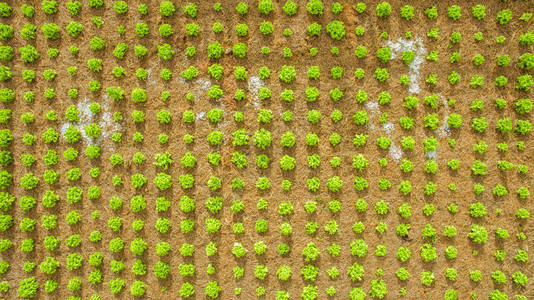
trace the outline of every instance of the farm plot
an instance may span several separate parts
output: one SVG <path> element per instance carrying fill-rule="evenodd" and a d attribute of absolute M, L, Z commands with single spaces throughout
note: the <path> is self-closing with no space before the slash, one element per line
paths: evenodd
<path fill-rule="evenodd" d="M 534 295 L 532 262 L 529 258 L 533 232 L 531 203 L 533 147 L 531 132 L 533 52 L 532 1 L 328 1 L 310 0 L 146 1 L 80 0 L 8 1 L 0 3 L 0 165 L 0 298 L 9 299 L 288 299 L 531 299 Z"/>

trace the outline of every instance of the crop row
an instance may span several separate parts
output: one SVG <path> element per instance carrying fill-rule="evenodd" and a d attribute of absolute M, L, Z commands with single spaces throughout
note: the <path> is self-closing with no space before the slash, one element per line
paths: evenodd
<path fill-rule="evenodd" d="M 161 1 L 159 8 L 159 12 L 162 17 L 172 17 L 181 12 L 179 10 L 172 1 Z M 311 0 L 304 6 L 310 15 L 319 16 L 323 14 L 325 9 L 323 1 L 317 0 Z M 48 15 L 53 15 L 57 13 L 60 7 L 56 1 L 51 1 L 45 0 L 41 2 L 41 8 L 44 13 Z M 376 7 L 376 15 L 380 18 L 388 18 L 392 12 L 392 6 L 387 2 L 381 2 Z M 496 21 L 501 25 L 508 24 L 513 17 L 513 13 L 509 8 L 498 12 L 495 17 Z M 261 14 L 268 15 L 275 10 L 275 4 L 270 0 L 262 0 L 258 2 L 258 9 Z M 283 12 L 290 17 L 296 15 L 299 7 L 298 3 L 291 0 L 287 0 L 282 7 Z M 399 10 L 400 16 L 407 21 L 411 21 L 415 16 L 415 10 L 413 6 L 409 5 L 404 5 Z M 64 4 L 71 15 L 76 17 L 80 12 L 83 6 L 80 1 L 69 1 Z M 117 15 L 124 15 L 130 10 L 127 1 L 114 1 L 112 7 Z M 462 8 L 457 5 L 452 5 L 447 8 L 447 15 L 451 20 L 458 21 L 462 16 Z M 472 17 L 481 20 L 485 20 L 486 16 L 486 7 L 481 4 L 471 7 L 471 13 Z M 183 14 L 191 18 L 196 18 L 199 10 L 195 3 L 189 3 L 182 8 Z M 249 14 L 249 5 L 244 2 L 240 2 L 234 9 L 242 16 Z M 0 10 L 0 17 L 9 17 L 14 9 L 6 3 L 2 3 Z M 27 17 L 33 17 L 36 11 L 34 6 L 26 5 L 22 5 L 21 10 L 22 14 Z M 438 11 L 436 7 L 430 7 L 424 10 L 424 14 L 432 21 L 438 17 Z M 338 2 L 331 3 L 330 9 L 333 14 L 337 15 L 343 12 L 345 6 Z M 105 7 L 104 0 L 89 0 L 88 5 L 90 8 L 97 9 Z M 362 14 L 366 12 L 367 6 L 365 3 L 361 2 L 351 7 L 358 13 Z M 137 6 L 137 11 L 142 15 L 146 15 L 150 12 L 147 4 L 141 4 Z M 222 3 L 217 2 L 213 4 L 213 9 L 218 12 L 224 9 Z M 520 20 L 529 21 L 532 15 L 529 13 L 524 13 L 520 16 Z"/>

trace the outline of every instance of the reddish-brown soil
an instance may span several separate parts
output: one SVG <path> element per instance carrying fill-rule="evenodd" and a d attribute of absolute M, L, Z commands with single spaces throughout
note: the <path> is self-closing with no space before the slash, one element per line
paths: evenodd
<path fill-rule="evenodd" d="M 343 1 L 344 11 L 335 17 L 327 0 L 323 16 L 315 17 L 305 11 L 305 1 L 300 1 L 298 14 L 290 18 L 281 11 L 285 1 L 275 1 L 275 11 L 268 16 L 259 15 L 256 1 L 250 1 L 249 13 L 243 17 L 234 11 L 238 1 L 224 1 L 221 13 L 213 10 L 213 1 L 197 1 L 198 17 L 193 20 L 183 14 L 184 1 L 174 1 L 180 12 L 163 20 L 159 13 L 159 1 L 128 1 L 130 12 L 120 17 L 112 9 L 113 1 L 106 1 L 106 8 L 90 9 L 85 0 L 80 15 L 72 18 L 63 3 L 55 16 L 45 16 L 38 1 L 28 1 L 37 8 L 35 18 L 28 20 L 20 14 L 21 1 L 8 1 L 14 8 L 13 16 L 1 21 L 15 27 L 15 38 L 2 44 L 14 47 L 17 57 L 8 65 L 15 77 L 5 85 L 15 90 L 16 101 L 2 106 L 13 110 L 13 118 L 7 126 L 16 136 L 11 148 L 16 163 L 10 167 L 15 185 L 8 191 L 18 197 L 31 194 L 39 201 L 35 210 L 25 214 L 16 202 L 10 213 L 14 215 L 15 226 L 0 236 L 13 240 L 14 247 L 0 256 L 12 266 L 1 278 L 12 284 L 9 292 L 0 295 L 7 299 L 16 299 L 19 280 L 35 275 L 41 285 L 36 299 L 66 299 L 73 294 L 88 300 L 95 293 L 106 299 L 131 299 L 129 287 L 136 278 L 148 284 L 144 299 L 177 299 L 184 280 L 178 272 L 179 263 L 194 263 L 198 270 L 192 281 L 196 290 L 195 299 L 203 299 L 206 282 L 217 280 L 222 289 L 220 299 L 254 299 L 259 285 L 266 288 L 264 299 L 274 299 L 278 290 L 287 290 L 297 300 L 306 284 L 318 285 L 319 299 L 328 299 L 324 289 L 334 285 L 337 299 L 347 299 L 352 287 L 361 287 L 368 293 L 377 268 L 382 268 L 390 299 L 400 299 L 400 288 L 407 288 L 406 299 L 438 299 L 450 288 L 458 291 L 458 299 L 468 299 L 472 292 L 485 299 L 496 288 L 512 296 L 518 294 L 534 298 L 534 284 L 518 289 L 510 276 L 519 269 L 532 279 L 532 263 L 516 263 L 513 258 L 518 249 L 530 250 L 534 233 L 531 220 L 520 221 L 514 216 L 518 208 L 532 209 L 530 199 L 520 201 L 515 192 L 522 185 L 532 190 L 533 146 L 531 136 L 502 135 L 494 129 L 498 118 L 532 119 L 515 113 L 513 101 L 533 95 L 515 90 L 515 78 L 524 72 L 517 67 L 518 57 L 533 48 L 518 46 L 519 35 L 532 29 L 532 23 L 516 20 L 523 12 L 532 12 L 532 1 L 467 1 L 413 2 L 416 16 L 411 22 L 400 18 L 398 11 L 407 1 L 391 0 L 392 14 L 387 20 L 379 20 L 374 10 L 378 1 L 367 1 L 367 12 L 358 15 L 352 7 L 357 1 Z M 40 135 L 49 127 L 60 130 L 66 106 L 84 101 L 106 103 L 105 87 L 118 85 L 127 92 L 126 100 L 111 103 L 107 111 L 123 113 L 119 128 L 124 141 L 115 144 L 109 135 L 102 145 L 102 158 L 90 161 L 83 153 L 87 144 L 82 141 L 73 145 L 82 155 L 74 162 L 61 161 L 55 168 L 61 175 L 59 182 L 50 186 L 43 181 L 29 194 L 20 187 L 19 178 L 29 171 L 41 178 L 47 168 L 40 157 L 53 148 L 60 154 L 70 146 L 62 137 L 58 144 L 45 144 Z M 439 62 L 423 61 L 419 77 L 419 108 L 409 112 L 401 105 L 410 91 L 398 83 L 400 75 L 410 72 L 398 53 L 387 65 L 377 62 L 376 50 L 403 37 L 406 31 L 423 41 L 427 52 L 439 50 Z M 26 21 L 39 26 L 46 22 L 56 22 L 62 29 L 61 39 L 49 42 L 38 28 L 37 38 L 29 43 L 36 46 L 42 56 L 36 63 L 23 64 L 17 49 L 28 43 L 18 34 Z M 402 135 L 413 135 L 417 148 L 402 155 L 415 163 L 414 171 L 404 175 L 389 152 L 376 147 L 376 138 L 388 135 L 399 150 Z M 274 72 L 263 84 L 272 90 L 272 99 L 260 102 L 248 82 L 237 82 L 233 76 L 233 66 L 246 66 L 250 80 L 264 64 Z M 231 133 L 243 127 L 251 137 L 258 128 L 270 129 L 274 142 L 266 151 L 254 146 L 232 147 Z M 172 152 L 174 162 L 167 172 L 173 177 L 174 187 L 161 193 L 152 182 L 161 169 L 152 165 L 154 153 Z M 443 123 L 450 112 L 462 114 L 465 123 L 460 130 L 434 132 L 423 127 L 423 117 L 435 111 Z M 319 261 L 312 263 L 320 269 L 316 282 L 304 282 L 299 270 L 306 264 L 300 251 L 311 240 L 322 250 Z M 217 40 L 229 51 L 217 62 L 225 66 L 225 77 L 217 82 L 207 74 L 207 69 L 215 60 L 207 60 L 207 45 Z M 207 234 L 204 221 L 212 216 L 203 203 L 213 194 L 224 197 L 224 209 L 215 216 L 224 223 L 219 234 Z M 424 241 L 420 234 L 427 222 L 437 229 L 437 260 L 425 264 L 418 253 Z M 135 277 L 130 269 L 137 257 L 129 250 L 130 240 L 142 236 L 150 246 L 141 258 L 147 266 L 147 275 Z M 171 254 L 161 259 L 171 265 L 171 277 L 158 281 L 151 269 L 159 259 L 154 247 L 162 240 L 172 244 Z M 434 134 L 439 142 L 436 158 L 440 170 L 434 175 L 425 174 L 423 139 Z M 63 264 L 56 274 L 48 276 L 37 268 L 29 275 L 21 269 L 26 261 L 40 262 L 53 255 Z M 216 106 L 225 110 L 222 121 L 213 125 L 204 116 L 190 126 L 181 121 L 183 111 L 191 108 L 199 116 Z M 112 295 L 106 282 L 117 277 L 108 266 L 112 259 L 121 259 L 127 265 L 120 275 L 127 283 L 120 295 Z M 104 253 L 104 283 L 93 285 L 86 278 L 93 268 L 88 263 L 89 255 L 97 251 Z M 400 238 L 394 230 L 403 221 L 396 210 L 404 201 L 412 205 L 410 238 Z M 353 96 L 362 88 L 376 105 L 378 93 L 386 91 L 392 95 L 392 102 L 373 111 L 369 105 L 358 104 Z M 473 244 L 467 236 L 473 223 L 484 224 L 490 233 L 488 242 L 482 246 Z M 340 42 L 330 38 L 324 27 L 334 19 L 345 22 L 347 34 Z M 369 246 L 369 254 L 361 260 L 351 256 L 349 243 L 362 237 Z M 436 111 L 423 104 L 423 97 L 435 93 L 443 100 L 456 99 L 456 106 L 440 105 Z M 498 159 L 530 166 L 527 175 L 497 169 Z M 47 189 L 55 190 L 62 198 L 54 209 L 44 208 L 39 200 Z M 74 205 L 65 202 L 66 188 L 76 185 L 84 189 L 84 200 Z M 351 282 L 346 269 L 356 261 L 364 266 L 366 274 L 362 282 Z M 277 78 L 282 65 L 295 65 L 298 77 L 288 85 Z M 84 266 L 75 272 L 66 269 L 66 257 L 74 251 L 84 256 Z M 487 215 L 478 221 L 469 216 L 469 203 L 480 200 L 488 209 Z M 142 193 L 149 202 L 144 213 L 130 211 L 129 198 Z M 187 214 L 180 211 L 178 201 L 184 193 L 196 199 L 196 212 Z M 176 52 L 172 60 L 162 62 L 157 55 L 157 44 L 170 43 Z M 220 85 L 226 94 L 217 102 L 209 99 L 203 82 Z M 371 164 L 361 175 L 352 166 L 352 157 L 362 152 Z M 495 15 L 506 7 L 512 10 L 515 18 L 505 27 L 495 23 Z M 64 29 L 71 19 L 84 24 L 82 36 L 72 39 Z M 41 215 L 58 214 L 58 227 L 49 232 L 40 226 Z M 239 171 L 230 160 L 237 149 L 248 156 L 249 167 Z M 473 117 L 485 116 L 490 125 L 483 135 L 470 129 Z M 355 126 L 350 116 L 364 108 L 372 118 L 367 126 Z M 41 244 L 48 234 L 62 239 L 60 249 L 49 253 Z M 225 133 L 223 145 L 210 147 L 205 136 L 215 129 Z M 286 153 L 297 160 L 295 171 L 281 171 L 278 160 Z M 149 99 L 145 104 L 131 102 L 130 91 L 137 87 L 145 88 Z M 345 182 L 340 193 L 329 192 L 325 181 L 336 174 Z M 38 225 L 32 233 L 22 232 L 17 225 L 24 216 L 36 219 Z M 142 190 L 133 189 L 129 176 L 141 172 L 150 180 Z M 195 188 L 182 190 L 177 178 L 188 171 L 195 176 Z M 116 254 L 109 252 L 109 241 L 119 235 L 127 242 L 123 252 Z M 288 282 L 279 281 L 275 272 L 280 265 L 291 265 L 294 274 Z M 290 129 L 298 140 L 290 150 L 279 145 L 280 136 Z M 180 165 L 180 159 L 189 150 L 199 160 L 191 172 Z M 473 177 L 470 166 L 476 159 L 487 163 L 487 176 Z M 461 5 L 463 16 L 457 23 L 446 17 L 446 8 L 453 4 Z M 267 125 L 256 122 L 258 108 L 271 109 L 275 119 Z M 163 214 L 155 211 L 155 201 L 160 195 L 172 200 L 171 209 Z M 153 227 L 159 216 L 171 219 L 172 229 L 162 235 Z M 199 68 L 200 76 L 191 82 L 184 81 L 179 73 L 191 65 Z M 78 225 L 67 226 L 64 215 L 76 208 L 84 217 Z M 28 255 L 17 249 L 22 239 L 34 238 L 38 247 Z M 247 58 L 235 58 L 230 48 L 239 41 L 248 44 Z M 481 22 L 471 16 L 471 8 L 478 3 L 486 6 L 487 20 Z M 124 60 L 114 58 L 112 51 L 119 41 L 131 46 Z M 80 182 L 69 182 L 63 174 L 72 167 L 81 167 L 83 175 Z M 402 130 L 397 120 L 407 114 L 417 120 L 412 132 Z M 95 54 L 88 45 L 94 35 L 106 40 L 106 49 Z M 315 85 L 322 93 L 316 102 L 306 103 L 304 89 Z M 195 220 L 195 233 L 182 234 L 178 223 L 187 217 Z M 82 246 L 71 250 L 63 241 L 75 232 L 82 235 Z M 399 245 L 412 249 L 412 258 L 404 264 L 395 257 Z M 87 68 L 87 60 L 94 57 L 102 58 L 104 70 L 97 74 Z M 194 258 L 183 258 L 178 250 L 185 241 L 196 246 Z M 291 217 L 278 215 L 278 204 L 290 200 L 295 208 Z M 212 176 L 223 177 L 223 188 L 212 193 L 205 183 Z M 107 227 L 107 219 L 118 216 L 124 220 L 123 230 L 117 233 Z M 272 159 L 267 170 L 257 168 L 253 159 L 262 152 Z M 390 203 L 390 213 L 379 217 L 373 208 L 381 198 Z M 274 23 L 275 33 L 265 38 L 258 29 L 263 19 Z M 322 122 L 312 126 L 305 118 L 309 109 L 321 110 Z M 264 281 L 253 277 L 256 264 L 267 264 L 270 273 Z M 419 275 L 426 269 L 437 275 L 431 287 L 422 286 Z M 386 67 L 391 77 L 383 84 L 372 78 L 377 67 Z M 172 112 L 172 123 L 161 126 L 155 116 L 163 108 Z M 356 132 L 371 135 L 366 146 L 357 148 L 351 143 Z M 39 161 L 30 168 L 24 167 L 18 158 L 24 153 L 33 153 Z M 316 21 L 324 26 L 320 37 L 309 38 L 306 27 Z M 497 269 L 504 271 L 509 282 L 496 286 L 489 275 Z M 202 30 L 198 37 L 185 36 L 185 23 L 196 22 Z M 150 35 L 141 39 L 136 36 L 135 23 L 144 22 L 150 26 Z M 66 289 L 69 278 L 82 277 L 82 290 L 74 293 Z M 365 176 L 370 188 L 356 192 L 352 183 L 355 176 Z M 259 176 L 268 176 L 273 187 L 261 192 L 254 186 Z M 88 187 L 95 185 L 102 187 L 102 198 L 93 201 L 86 197 Z M 253 228 L 260 217 L 269 220 L 269 232 L 259 235 Z M 230 251 L 237 241 L 249 250 L 244 258 L 236 259 Z M 307 190 L 306 179 L 316 176 L 321 179 L 321 189 L 314 193 Z M 472 89 L 468 82 L 475 73 L 485 76 L 484 88 Z M 303 138 L 312 131 L 322 139 L 318 147 L 307 147 Z M 205 155 L 216 150 L 223 156 L 219 167 L 210 166 Z M 164 40 L 156 30 L 163 23 L 171 24 L 175 34 Z M 410 180 L 414 188 L 408 196 L 401 196 L 397 188 L 402 180 Z M 39 75 L 31 85 L 22 80 L 21 70 L 31 68 Z M 305 74 L 312 64 L 321 67 L 320 81 L 309 80 Z M 61 286 L 51 295 L 43 291 L 46 279 L 57 279 Z M 330 236 L 322 228 L 333 218 L 340 226 L 340 233 Z M 108 157 L 119 152 L 128 162 L 122 167 L 112 167 Z M 123 209 L 114 212 L 108 205 L 112 195 L 125 199 Z M 233 28 L 239 23 L 249 24 L 249 36 L 238 39 Z M 495 198 L 490 191 L 500 182 L 510 191 L 506 197 Z M 387 134 L 378 119 L 386 111 L 395 129 Z M 220 246 L 218 255 L 207 258 L 204 246 L 212 240 Z M 502 226 L 512 234 L 506 242 L 498 242 L 493 231 Z M 413 274 L 408 281 L 400 282 L 394 272 L 403 265 Z M 306 156 L 319 153 L 322 165 L 314 170 L 308 167 Z M 315 199 L 320 203 L 316 214 L 305 214 L 304 202 Z M 445 225 L 455 225 L 459 236 L 450 239 L 440 235 Z M 21 141 L 27 131 L 36 134 L 40 140 L 31 148 Z M 254 255 L 253 244 L 261 239 L 269 246 L 265 255 Z M 473 144 L 483 139 L 490 146 L 482 156 L 472 151 Z M 231 181 L 235 176 L 244 179 L 248 185 L 241 191 L 231 190 Z M 496 67 L 496 57 L 508 53 L 512 59 L 508 68 Z M 443 253 L 448 244 L 458 247 L 458 258 L 449 261 Z M 143 124 L 134 124 L 131 117 L 133 110 L 143 110 L 147 117 Z M 283 102 L 279 95 L 286 88 L 294 90 L 296 98 L 292 103 Z M 132 50 L 137 43 L 147 46 L 149 54 L 139 60 Z M 438 20 L 428 20 L 423 12 L 430 5 L 438 6 Z M 429 180 L 438 184 L 438 191 L 432 196 L 425 196 L 423 188 Z M 333 242 L 341 245 L 341 255 L 334 259 L 325 251 Z M 357 213 L 354 204 L 361 197 L 370 204 L 367 213 Z M 363 44 L 370 51 L 367 59 L 356 59 L 354 49 Z M 452 31 L 462 32 L 461 44 L 449 47 L 448 40 Z M 30 111 L 36 115 L 36 122 L 29 126 L 21 122 L 20 115 Z M 233 199 L 245 202 L 244 213 L 234 214 L 230 209 Z M 42 71 L 52 68 L 59 74 L 51 84 L 42 78 Z M 341 101 L 334 103 L 327 93 L 337 87 L 345 93 Z M 472 112 L 469 105 L 476 98 L 486 101 L 482 112 Z M 329 69 L 339 65 L 345 70 L 342 79 L 331 79 Z M 334 198 L 342 202 L 341 212 L 329 213 L 328 202 Z M 494 87 L 492 80 L 502 74 L 510 80 L 505 88 Z M 134 77 L 138 67 L 152 70 L 146 82 Z M 280 234 L 279 225 L 290 221 L 294 233 L 287 237 Z M 232 98 L 237 87 L 247 90 L 247 100 L 238 102 Z M 169 83 L 158 78 L 162 68 L 172 69 L 174 76 Z M 276 248 L 283 241 L 291 246 L 291 254 L 280 257 Z M 480 269 L 484 277 L 478 284 L 469 280 L 469 271 Z M 446 78 L 453 70 L 459 73 L 462 81 L 451 87 Z M 244 222 L 246 233 L 238 236 L 231 232 L 234 222 Z M 95 94 L 88 89 L 89 80 L 100 80 L 103 90 Z M 110 71 L 120 65 L 128 72 L 123 79 L 115 79 Z M 437 209 L 431 217 L 425 217 L 421 210 L 426 203 L 433 203 Z M 344 119 L 334 124 L 329 117 L 334 108 L 343 111 Z M 89 232 L 100 229 L 103 237 L 100 243 L 89 242 Z M 233 266 L 244 266 L 246 275 L 237 281 L 232 274 Z M 445 279 L 445 268 L 458 269 L 456 283 Z M 141 152 L 148 158 L 142 166 L 131 162 L 134 153 Z M 373 255 L 376 245 L 386 244 L 388 252 L 384 258 Z M 462 162 L 459 171 L 450 171 L 446 163 L 455 157 Z M 305 234 L 306 222 L 319 222 L 317 234 Z M 54 87 L 58 95 L 51 101 L 41 96 L 47 87 Z M 58 122 L 47 121 L 42 115 L 54 108 L 59 116 Z M 340 144 L 332 148 L 328 139 L 334 131 L 343 137 Z M 385 192 L 378 189 L 378 179 L 387 178 L 393 186 Z M 134 232 L 130 224 L 137 219 L 145 220 L 145 230 Z M 450 64 L 447 56 L 454 51 L 462 53 L 462 62 Z M 498 249 L 506 249 L 506 260 L 497 263 L 492 255 Z M 351 228 L 359 220 L 367 226 L 363 234 L 356 235 Z M 25 91 L 35 91 L 36 101 L 28 104 L 21 97 Z M 502 112 L 494 107 L 495 98 L 507 99 L 508 105 Z M 487 61 L 476 68 L 470 59 L 479 52 Z M 269 210 L 259 211 L 255 205 L 261 197 L 269 201 Z M 342 274 L 333 281 L 325 271 L 335 265 Z M 114 188 L 110 180 L 117 174 L 125 179 L 123 187 Z M 135 8 L 143 2 L 150 6 L 148 16 L 141 16 Z M 438 26 L 440 35 L 438 41 L 427 38 L 426 32 Z M 215 21 L 222 23 L 226 31 L 217 35 L 210 29 Z M 48 48 L 60 48 L 60 57 L 51 60 L 46 54 Z M 94 15 L 102 16 L 105 25 L 99 29 L 90 22 Z M 66 95 L 69 88 L 78 88 L 80 97 L 73 101 Z M 487 190 L 475 197 L 472 185 L 481 182 Z M 193 58 L 185 58 L 185 48 L 194 45 L 198 52 Z M 439 74 L 435 87 L 423 81 L 429 74 Z M 335 155 L 342 159 L 340 168 L 332 168 L 328 161 Z M 102 175 L 94 180 L 88 173 L 91 167 L 100 167 Z M 281 113 L 291 109 L 295 119 L 283 123 Z M 139 130 L 146 137 L 142 143 L 134 143 L 132 135 Z M 282 179 L 289 179 L 294 183 L 290 191 L 281 190 Z M 374 228 L 381 220 L 389 226 L 381 236 Z M 496 143 L 507 141 L 511 150 L 499 153 Z M 235 111 L 244 111 L 244 124 L 233 121 Z M 169 134 L 169 142 L 163 146 L 157 141 L 159 133 Z M 186 145 L 182 137 L 188 133 L 197 137 L 192 145 Z M 366 78 L 357 81 L 353 72 L 363 67 Z M 473 33 L 482 31 L 485 41 L 473 43 Z M 451 214 L 446 208 L 452 202 L 459 206 L 458 214 Z M 160 100 L 161 91 L 172 92 L 167 103 Z M 81 48 L 75 57 L 67 51 L 72 44 Z M 78 66 L 78 76 L 67 74 L 68 66 Z M 493 42 L 500 34 L 508 38 L 502 46 Z M 294 57 L 283 58 L 282 49 L 290 47 Z M 514 143 L 523 140 L 527 149 L 518 152 Z M 355 36 L 354 28 L 364 26 L 365 36 Z M 211 262 L 217 273 L 208 276 L 206 269 Z M 386 157 L 389 166 L 380 168 L 378 159 Z M 196 95 L 194 103 L 184 98 L 189 91 Z M 116 31 L 120 24 L 128 31 L 121 37 Z M 318 47 L 318 56 L 310 57 L 309 48 Z M 457 148 L 448 147 L 449 138 L 457 139 Z M 340 48 L 338 57 L 329 53 L 332 46 Z M 93 220 L 90 213 L 99 209 L 101 218 Z M 259 52 L 264 45 L 272 50 L 267 56 Z M 290 27 L 293 36 L 285 37 L 281 31 Z M 518 231 L 526 233 L 527 240 L 516 239 Z M 234 296 L 235 287 L 242 287 L 242 296 Z M 389 34 L 389 41 L 379 37 L 384 30 Z M 456 183 L 457 191 L 447 189 L 449 183 Z"/>

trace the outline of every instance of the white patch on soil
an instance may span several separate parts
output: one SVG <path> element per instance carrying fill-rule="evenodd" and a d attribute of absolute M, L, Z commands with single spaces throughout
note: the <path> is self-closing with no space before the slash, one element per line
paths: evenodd
<path fill-rule="evenodd" d="M 200 112 L 196 114 L 196 119 L 203 120 L 206 118 L 206 112 L 202 111 L 200 111 Z"/>
<path fill-rule="evenodd" d="M 72 126 L 80 130 L 82 139 L 87 145 L 97 145 L 101 146 L 104 141 L 110 138 L 113 133 L 122 129 L 121 125 L 114 121 L 113 113 L 110 110 L 110 101 L 113 101 L 106 95 L 104 95 L 100 104 L 101 110 L 100 114 L 93 115 L 89 107 L 94 102 L 87 98 L 77 104 L 77 108 L 79 111 L 79 122 L 68 122 L 62 124 L 60 130 L 62 135 L 64 135 L 67 129 Z M 101 129 L 101 135 L 97 138 L 93 138 L 86 135 L 85 130 L 91 123 L 95 123 L 99 125 Z"/>
<path fill-rule="evenodd" d="M 207 93 L 210 89 L 212 87 L 212 83 L 207 79 L 203 78 L 199 78 L 192 80 L 186 80 L 181 77 L 180 82 L 191 87 L 189 88 L 192 88 L 192 92 L 195 97 L 194 102 L 198 101 L 200 95 L 207 95 Z"/>
<path fill-rule="evenodd" d="M 191 66 L 189 62 L 189 57 L 184 53 L 181 59 L 177 58 L 175 66 L 172 68 L 180 71 L 176 72 L 173 71 L 173 82 L 176 77 L 177 82 L 186 85 L 191 85 L 193 82 L 191 80 L 187 80 L 181 76 L 181 71 L 185 70 Z"/>
<path fill-rule="evenodd" d="M 386 134 L 390 135 L 390 134 L 395 132 L 394 124 L 390 122 L 387 122 L 382 125 L 382 129 L 386 132 Z"/>
<path fill-rule="evenodd" d="M 226 128 L 233 123 L 232 121 L 234 120 L 233 113 L 230 111 L 226 112 L 226 107 L 224 102 L 221 102 L 220 104 L 220 108 L 223 112 L 223 116 L 221 121 L 219 124 L 218 128 L 221 130 Z"/>
<path fill-rule="evenodd" d="M 381 114 L 380 107 L 377 102 L 367 101 L 365 106 L 369 111 L 369 118 L 370 120 L 377 115 Z M 397 163 L 402 159 L 403 153 L 401 149 L 392 142 L 389 148 L 389 153 L 393 160 Z M 391 139 L 391 134 L 395 132 L 395 125 L 391 122 L 387 122 L 382 125 L 380 129 L 384 130 L 387 137 Z M 372 131 L 377 127 L 371 121 L 369 127 Z"/>
<path fill-rule="evenodd" d="M 403 154 L 402 150 L 399 147 L 392 143 L 389 149 L 389 153 L 392 158 L 395 162 L 395 163 L 399 163 L 402 158 Z"/>
<path fill-rule="evenodd" d="M 193 82 L 193 83 L 195 86 L 195 90 L 203 92 L 206 92 L 210 89 L 212 85 L 210 81 L 206 79 L 200 78 Z"/>
<path fill-rule="evenodd" d="M 147 81 L 148 85 L 157 85 L 157 81 L 158 77 L 156 76 L 154 76 L 153 72 L 154 68 L 158 66 L 159 64 L 159 60 L 156 62 L 151 64 L 150 68 L 146 69 L 147 73 Z"/>
<path fill-rule="evenodd" d="M 448 136 L 450 133 L 450 129 L 447 122 L 446 121 L 448 117 L 448 115 L 447 113 L 444 117 L 442 123 L 441 121 L 441 125 L 437 130 L 437 136 L 440 137 Z"/>
<path fill-rule="evenodd" d="M 369 100 L 367 102 L 366 100 L 365 106 L 368 110 L 368 116 L 370 121 L 372 121 L 377 114 L 380 114 L 380 110 L 379 106 L 377 102 L 373 102 Z M 376 126 L 375 128 L 374 122 L 369 122 L 369 127 L 371 130 L 375 130 Z"/>
<path fill-rule="evenodd" d="M 259 101 L 260 101 L 258 92 L 260 88 L 265 86 L 264 82 L 257 76 L 251 76 L 249 81 L 248 82 L 248 88 L 250 91 L 252 95 L 252 103 L 255 109 L 259 109 L 260 105 Z"/>
<path fill-rule="evenodd" d="M 399 163 L 403 156 L 403 152 L 402 149 L 397 146 L 393 140 L 389 148 L 389 153 L 393 160 L 397 163 Z M 395 133 L 395 125 L 391 122 L 387 122 L 382 125 L 382 130 L 384 130 L 388 138 L 392 139 L 391 135 Z"/>
<path fill-rule="evenodd" d="M 380 111 L 379 106 L 377 102 L 370 101 L 368 100 L 365 105 L 365 107 L 369 109 L 370 113 L 370 118 L 377 114 L 380 114 Z"/>
<path fill-rule="evenodd" d="M 419 84 L 420 78 L 420 70 L 424 62 L 426 57 L 427 51 L 424 45 L 423 39 L 421 37 L 417 37 L 412 39 L 399 38 L 396 42 L 390 41 L 387 42 L 387 46 L 391 48 L 392 54 L 392 59 L 399 55 L 401 56 L 403 52 L 408 51 L 412 51 L 415 55 L 414 59 L 408 66 L 410 70 L 408 75 L 410 79 L 409 88 L 409 92 L 417 94 L 421 91 Z"/>
<path fill-rule="evenodd" d="M 425 157 L 427 157 L 427 158 L 432 160 L 436 160 L 437 156 L 437 151 L 431 151 L 429 152 L 425 152 Z"/>
<path fill-rule="evenodd" d="M 443 121 L 442 119 L 441 125 L 437 130 L 437 136 L 439 137 L 448 136 L 450 133 L 450 129 L 447 120 L 449 116 L 450 112 L 448 103 L 445 97 L 440 94 L 441 95 L 437 95 L 443 100 L 444 112 Z"/>

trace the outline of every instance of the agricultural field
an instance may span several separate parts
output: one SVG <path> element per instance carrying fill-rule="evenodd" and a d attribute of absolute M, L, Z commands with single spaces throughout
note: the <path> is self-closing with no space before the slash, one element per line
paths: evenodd
<path fill-rule="evenodd" d="M 122 0 L 0 0 L 0 130 L 0 299 L 304 299 L 462 299 L 519 300 L 534 299 L 533 233 L 531 191 L 533 187 L 532 91 L 534 67 L 533 0 L 422 1 L 318 0 L 174 0 L 168 1 Z"/>

